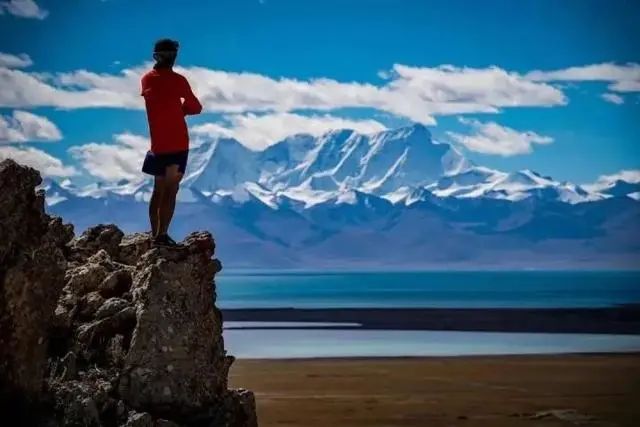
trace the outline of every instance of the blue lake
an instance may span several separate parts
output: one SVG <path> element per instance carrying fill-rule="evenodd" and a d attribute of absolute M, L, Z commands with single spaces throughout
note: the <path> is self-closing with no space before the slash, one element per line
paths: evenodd
<path fill-rule="evenodd" d="M 249 272 L 240 273 L 226 272 L 217 277 L 218 305 L 223 308 L 341 308 L 356 307 L 493 308 L 607 307 L 622 304 L 640 303 L 640 272 L 526 272 L 374 272 L 328 273 L 300 272 L 293 273 Z M 567 334 L 378 330 L 351 329 L 341 329 L 342 324 L 290 322 L 225 322 L 225 343 L 231 354 L 243 358 L 377 357 L 386 356 L 442 356 L 640 351 L 640 335 Z M 302 329 L 280 329 L 288 326 Z"/>
<path fill-rule="evenodd" d="M 289 273 L 258 272 L 240 273 L 223 271 L 216 279 L 218 290 L 218 305 L 223 308 L 251 308 L 284 307 L 307 308 L 386 307 L 483 308 L 605 307 L 621 304 L 640 303 L 640 271 L 595 271 L 591 272 L 549 271 L 489 272 L 378 272 L 322 273 L 311 272 Z"/>
<path fill-rule="evenodd" d="M 307 358 L 330 357 L 379 357 L 499 355 L 622 352 L 640 352 L 640 335 L 562 334 L 430 331 L 345 330 L 330 329 L 281 330 L 277 329 L 228 329 L 224 331 L 225 346 L 233 356 L 241 358 Z"/>

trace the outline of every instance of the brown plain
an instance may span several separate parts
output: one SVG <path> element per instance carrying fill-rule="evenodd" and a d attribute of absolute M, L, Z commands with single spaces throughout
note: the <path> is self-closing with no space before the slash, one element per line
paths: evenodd
<path fill-rule="evenodd" d="M 260 427 L 299 426 L 303 427 L 452 426 L 486 427 L 519 426 L 640 426 L 640 354 L 621 355 L 498 356 L 494 357 L 266 360 L 239 360 L 234 363 L 229 379 L 232 386 L 252 389 L 256 394 Z"/>

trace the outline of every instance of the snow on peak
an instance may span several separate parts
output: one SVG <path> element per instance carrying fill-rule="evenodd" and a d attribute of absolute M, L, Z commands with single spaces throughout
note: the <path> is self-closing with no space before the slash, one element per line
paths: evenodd
<path fill-rule="evenodd" d="M 444 176 L 436 183 L 427 188 L 439 197 L 476 198 L 480 197 L 500 199 L 514 201 L 520 201 L 528 198 L 534 197 L 571 203 L 577 203 L 601 199 L 598 195 L 587 191 L 581 187 L 568 183 L 560 183 L 550 178 L 528 169 L 507 173 L 483 167 L 474 166 L 457 174 Z"/>
<path fill-rule="evenodd" d="M 599 193 L 606 197 L 620 197 L 629 196 L 634 193 L 640 191 L 640 170 L 624 170 L 614 174 L 600 176 L 595 183 L 583 185 L 582 187 L 589 191 Z"/>
<path fill-rule="evenodd" d="M 254 199 L 274 209 L 281 203 L 290 203 L 307 208 L 323 203 L 360 203 L 359 194 L 368 194 L 394 204 L 403 203 L 407 205 L 420 201 L 450 197 L 463 198 L 489 198 L 520 201 L 531 197 L 570 203 L 577 203 L 622 195 L 635 195 L 640 192 L 640 171 L 624 171 L 620 174 L 603 177 L 592 186 L 579 186 L 569 183 L 561 183 L 528 169 L 507 173 L 473 164 L 451 145 L 433 140 L 430 132 L 423 124 L 413 125 L 366 135 L 346 129 L 334 130 L 319 136 L 304 134 L 292 135 L 260 151 L 253 151 L 233 138 L 218 136 L 207 140 L 200 138 L 191 146 L 188 166 L 178 198 L 185 202 L 212 201 L 216 203 L 245 203 Z M 48 182 L 49 203 L 58 203 L 72 197 L 132 197 L 139 201 L 148 201 L 152 190 L 151 179 L 136 182 L 96 183 L 80 188 Z"/>
<path fill-rule="evenodd" d="M 69 199 L 69 198 L 73 197 L 70 181 L 65 183 L 67 185 L 62 185 L 56 181 L 52 179 L 48 178 L 44 178 L 42 182 L 39 187 L 46 192 L 46 201 L 47 205 L 51 206 Z"/>
<path fill-rule="evenodd" d="M 259 177 L 259 170 L 255 159 L 256 153 L 232 138 L 217 138 L 208 142 L 202 142 L 190 150 L 188 167 L 183 182 L 185 186 L 191 186 L 205 193 L 212 193 L 218 190 L 230 190 L 246 182 L 256 182 Z"/>

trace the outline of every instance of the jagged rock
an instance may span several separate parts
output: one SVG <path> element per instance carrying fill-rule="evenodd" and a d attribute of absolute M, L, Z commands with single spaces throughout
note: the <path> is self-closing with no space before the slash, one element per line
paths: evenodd
<path fill-rule="evenodd" d="M 119 251 L 119 246 L 124 234 L 122 231 L 112 224 L 101 224 L 88 229 L 84 232 L 71 243 L 72 249 L 72 255 L 79 259 L 83 259 L 88 257 L 100 250 L 104 250 L 112 257 L 117 258 Z"/>
<path fill-rule="evenodd" d="M 90 292 L 82 297 L 79 302 L 79 315 L 84 319 L 89 319 L 93 318 L 98 310 L 103 304 L 106 300 L 97 292 Z"/>
<path fill-rule="evenodd" d="M 106 350 L 112 338 L 118 334 L 130 337 L 132 333 L 135 323 L 135 309 L 132 307 L 127 307 L 113 315 L 78 327 L 76 337 L 77 343 L 77 347 L 86 361 L 91 362 L 97 361 L 103 358 L 106 354 Z"/>
<path fill-rule="evenodd" d="M 53 316 L 51 325 L 53 329 L 58 330 L 60 335 L 68 334 L 72 326 L 74 316 L 75 316 L 74 312 L 69 308 L 63 305 L 58 305 L 55 310 Z"/>
<path fill-rule="evenodd" d="M 224 407 L 226 408 L 226 417 L 224 426 L 250 426 L 257 427 L 258 424 L 256 411 L 255 398 L 253 392 L 243 389 L 238 389 L 236 390 L 230 390 L 227 395 Z"/>
<path fill-rule="evenodd" d="M 63 358 L 58 361 L 54 362 L 51 367 L 51 381 L 57 380 L 62 381 L 72 380 L 77 377 L 76 360 L 76 355 L 72 352 L 68 352 Z"/>
<path fill-rule="evenodd" d="M 154 427 L 153 417 L 149 414 L 145 412 L 144 413 L 140 413 L 133 411 L 131 411 L 126 422 L 123 427 Z"/>
<path fill-rule="evenodd" d="M 125 300 L 120 298 L 114 297 L 107 300 L 101 305 L 95 314 L 95 319 L 101 319 L 112 315 L 125 308 L 129 306 L 129 302 Z"/>
<path fill-rule="evenodd" d="M 35 194 L 35 188 L 42 181 L 37 170 L 21 166 L 11 160 L 5 160 L 0 163 L 0 361 L 0 406 L 13 405 L 6 400 L 19 396 L 28 401 L 40 399 L 47 361 L 48 329 L 63 282 L 66 265 L 65 246 L 73 236 L 72 226 L 63 225 L 59 218 L 52 218 L 44 213 L 43 194 Z"/>
<path fill-rule="evenodd" d="M 68 288 L 71 293 L 76 296 L 81 296 L 89 292 L 97 291 L 102 283 L 108 275 L 117 269 L 106 251 L 101 250 L 90 256 L 85 264 L 80 265 L 67 271 L 65 279 L 66 283 L 64 288 Z"/>
<path fill-rule="evenodd" d="M 211 259 L 213 252 L 213 241 L 209 233 L 195 233 L 186 238 L 183 248 L 154 248 L 141 257 L 134 278 L 132 289 L 133 301 L 136 306 L 137 324 L 125 362 L 126 375 L 122 382 L 121 394 L 136 407 L 162 406 L 171 408 L 177 413 L 203 409 L 217 401 L 226 389 L 228 368 L 222 338 L 222 323 L 219 311 L 211 304 L 213 297 L 211 284 L 217 267 Z"/>
<path fill-rule="evenodd" d="M 121 334 L 117 334 L 112 338 L 110 339 L 106 348 L 106 355 L 109 361 L 115 366 L 119 367 L 123 364 L 125 353 L 125 336 Z"/>
<path fill-rule="evenodd" d="M 100 293 L 106 298 L 121 296 L 130 290 L 132 282 L 132 270 L 128 268 L 117 270 L 108 275 L 102 282 L 99 287 Z"/>
<path fill-rule="evenodd" d="M 114 386 L 109 382 L 104 380 L 91 378 L 84 380 L 60 381 L 53 382 L 51 389 L 53 393 L 54 402 L 54 406 L 62 416 L 64 426 L 101 426 L 101 410 L 109 400 L 109 396 Z"/>
<path fill-rule="evenodd" d="M 253 427 L 257 425 L 254 400 L 252 392 L 227 390 L 227 376 L 233 358 L 225 353 L 222 335 L 222 318 L 214 304 L 215 294 L 212 284 L 214 276 L 221 268 L 219 261 L 212 258 L 216 247 L 209 233 L 193 233 L 177 248 L 152 247 L 146 235 L 125 236 L 120 245 L 118 263 L 104 250 L 95 247 L 95 253 L 68 270 L 67 282 L 57 308 L 71 316 L 71 337 L 67 346 L 77 355 L 77 371 L 82 366 L 102 366 L 102 379 L 116 385 L 108 404 L 101 401 L 97 403 L 100 418 L 111 417 L 127 418 L 122 414 L 129 413 L 128 418 L 120 421 L 124 425 L 152 422 L 151 425 L 186 426 L 197 424 L 230 427 Z M 87 309 L 88 301 L 99 300 L 96 296 L 115 295 L 107 299 L 94 311 Z M 88 272 L 94 272 L 91 279 Z"/>
<path fill-rule="evenodd" d="M 175 422 L 163 419 L 157 419 L 156 422 L 155 427 L 181 427 L 181 425 L 176 423 Z"/>
<path fill-rule="evenodd" d="M 96 252 L 88 257 L 83 264 L 76 264 L 68 269 L 65 275 L 65 285 L 58 301 L 58 306 L 55 311 L 54 324 L 59 330 L 66 330 L 67 334 L 71 333 L 70 329 L 75 322 L 90 320 L 96 316 L 103 318 L 118 311 L 124 307 L 121 303 L 112 301 L 103 308 L 106 299 L 110 299 L 124 295 L 130 289 L 131 281 L 132 267 L 113 261 L 107 251 L 95 247 Z M 119 309 L 114 309 L 112 304 L 120 304 Z M 98 311 L 102 308 L 99 316 Z"/>
<path fill-rule="evenodd" d="M 119 247 L 119 256 L 117 260 L 125 264 L 135 265 L 141 256 L 152 248 L 152 239 L 150 233 L 136 233 L 134 234 L 125 236 L 121 241 Z"/>
<path fill-rule="evenodd" d="M 72 426 L 141 426 L 188 427 L 192 426 L 257 427 L 253 394 L 247 390 L 227 390 L 227 375 L 233 359 L 224 349 L 221 314 L 215 306 L 214 276 L 221 268 L 220 262 L 213 258 L 215 246 L 210 233 L 193 233 L 177 248 L 153 247 L 149 234 L 126 236 L 113 225 L 101 225 L 88 230 L 70 244 L 72 229 L 43 213 L 43 194 L 34 190 L 40 179 L 36 171 L 3 161 L 0 165 L 0 218 L 2 222 L 0 229 L 0 323 L 2 327 L 0 354 L 2 413 L 14 414 L 15 410 L 7 400 L 9 393 L 25 398 L 25 409 L 34 408 L 29 419 L 23 417 L 23 425 Z"/>

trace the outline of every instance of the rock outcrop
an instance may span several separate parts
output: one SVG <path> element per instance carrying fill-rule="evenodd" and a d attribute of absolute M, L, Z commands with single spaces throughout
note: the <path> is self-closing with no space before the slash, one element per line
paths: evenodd
<path fill-rule="evenodd" d="M 30 421 L 49 426 L 201 426 L 242 427 L 257 426 L 254 397 L 250 391 L 227 389 L 227 378 L 233 357 L 226 354 L 222 334 L 222 317 L 215 305 L 214 275 L 221 269 L 220 262 L 213 258 L 215 245 L 210 233 L 191 233 L 178 248 L 152 247 L 150 236 L 143 234 L 126 236 L 114 225 L 98 225 L 70 241 L 73 232 L 58 219 L 50 219 L 43 211 L 42 195 L 34 193 L 40 178 L 36 171 L 5 161 L 0 166 L 0 201 L 2 228 L 0 234 L 2 334 L 1 364 L 4 396 L 25 396 L 24 405 L 37 409 Z"/>
<path fill-rule="evenodd" d="M 52 218 L 44 213 L 44 192 L 35 193 L 35 187 L 40 184 L 41 178 L 35 170 L 23 167 L 12 161 L 8 160 L 0 163 L 0 385 L 0 395 L 3 405 L 13 408 L 42 400 L 43 380 L 47 366 L 48 328 L 60 291 L 63 286 L 66 266 L 65 245 L 73 237 L 72 227 L 63 225 L 59 218 Z"/>

